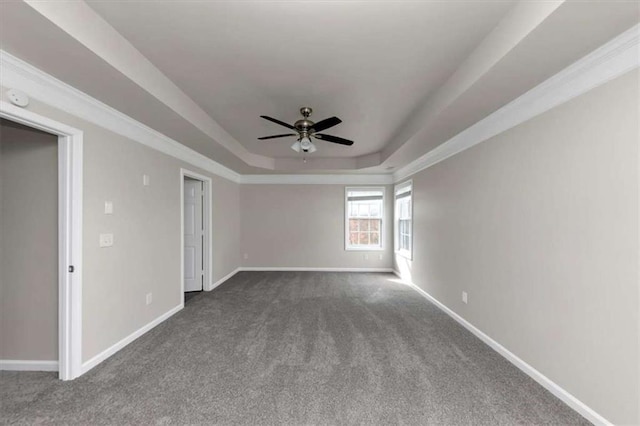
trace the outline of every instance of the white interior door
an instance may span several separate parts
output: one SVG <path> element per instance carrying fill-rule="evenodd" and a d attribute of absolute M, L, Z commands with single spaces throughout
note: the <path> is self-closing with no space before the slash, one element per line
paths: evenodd
<path fill-rule="evenodd" d="M 190 179 L 185 179 L 184 184 L 184 288 L 184 292 L 203 290 L 204 275 L 203 242 L 204 238 L 203 223 L 203 182 Z"/>

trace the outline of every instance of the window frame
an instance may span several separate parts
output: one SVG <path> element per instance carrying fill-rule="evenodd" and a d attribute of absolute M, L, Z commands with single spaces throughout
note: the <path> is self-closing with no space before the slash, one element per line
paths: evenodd
<path fill-rule="evenodd" d="M 394 252 L 398 255 L 406 258 L 412 260 L 413 256 L 414 238 L 414 198 L 413 183 L 412 179 L 407 180 L 394 186 L 393 196 L 394 218 Z M 409 212 L 411 225 L 409 230 L 410 232 L 410 249 L 399 249 L 399 244 L 400 240 L 398 202 L 397 197 L 398 193 L 404 192 L 407 187 L 409 188 L 410 196 L 410 207 Z"/>
<path fill-rule="evenodd" d="M 386 200 L 386 188 L 382 186 L 351 186 L 345 187 L 344 196 L 344 247 L 345 251 L 364 251 L 368 252 L 383 251 L 385 250 L 385 238 L 384 236 L 386 228 L 386 210 L 385 206 Z M 382 194 L 381 212 L 380 241 L 379 245 L 361 246 L 354 246 L 349 243 L 349 218 L 349 204 L 348 195 L 350 191 L 380 191 Z"/>

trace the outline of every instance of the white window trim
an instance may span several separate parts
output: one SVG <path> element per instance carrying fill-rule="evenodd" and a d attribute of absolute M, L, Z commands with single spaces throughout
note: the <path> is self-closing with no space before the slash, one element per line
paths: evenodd
<path fill-rule="evenodd" d="M 413 260 L 414 234 L 414 191 L 412 178 L 399 184 L 395 185 L 393 193 L 394 225 L 394 253 L 410 260 Z M 399 221 L 398 212 L 396 206 L 397 202 L 396 195 L 406 187 L 410 187 L 411 195 L 411 207 L 410 211 L 411 225 L 411 249 L 409 250 L 398 248 L 399 244 Z"/>
<path fill-rule="evenodd" d="M 382 186 L 358 186 L 356 187 L 351 186 L 345 187 L 344 200 L 344 246 L 346 251 L 384 251 L 385 243 L 385 238 L 384 238 L 386 226 L 386 210 L 385 206 L 386 200 L 386 188 Z M 378 191 L 378 190 L 382 192 L 382 208 L 380 236 L 380 246 L 351 246 L 349 243 L 349 222 L 348 199 L 348 195 L 349 191 Z"/>

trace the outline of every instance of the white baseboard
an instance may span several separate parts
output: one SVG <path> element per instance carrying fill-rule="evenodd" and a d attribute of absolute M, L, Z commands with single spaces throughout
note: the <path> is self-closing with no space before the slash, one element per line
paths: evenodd
<path fill-rule="evenodd" d="M 215 282 L 211 284 L 206 288 L 205 287 L 205 291 L 210 291 L 214 289 L 226 281 L 231 278 L 241 270 L 241 268 L 237 268 L 225 276 Z"/>
<path fill-rule="evenodd" d="M 339 267 L 335 268 L 331 267 L 240 267 L 239 270 L 242 271 L 296 271 L 319 272 L 384 272 L 391 273 L 395 271 L 391 268 L 349 268 Z"/>
<path fill-rule="evenodd" d="M 394 270 L 393 272 L 406 284 L 411 287 L 464 327 L 489 346 L 521 370 L 562 401 L 589 421 L 595 425 L 608 426 L 613 424 L 546 376 L 514 354 L 439 301 L 412 282 L 403 278 L 399 272 Z"/>
<path fill-rule="evenodd" d="M 9 371 L 59 371 L 59 365 L 58 361 L 49 361 L 27 360 L 0 360 L 0 370 Z"/>
<path fill-rule="evenodd" d="M 142 327 L 118 342 L 82 364 L 82 374 L 83 374 L 90 370 L 141 336 L 178 312 L 183 309 L 184 305 L 182 303 L 159 317 Z"/>

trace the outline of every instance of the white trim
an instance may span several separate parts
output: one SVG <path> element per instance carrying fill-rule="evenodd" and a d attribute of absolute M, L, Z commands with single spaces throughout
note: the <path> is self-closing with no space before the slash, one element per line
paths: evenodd
<path fill-rule="evenodd" d="M 222 284 L 231 278 L 239 272 L 241 271 L 241 268 L 236 268 L 236 269 L 210 285 L 206 290 L 206 291 L 210 291 L 214 289 Z"/>
<path fill-rule="evenodd" d="M 50 372 L 58 371 L 58 361 L 44 361 L 22 360 L 0 360 L 0 371 L 52 371 Z"/>
<path fill-rule="evenodd" d="M 599 414 L 532 366 L 511 352 L 503 346 L 466 320 L 411 281 L 404 279 L 398 270 L 392 271 L 399 277 L 401 281 L 412 288 L 461 325 L 510 362 L 570 407 L 595 425 L 609 426 L 613 424 Z"/>
<path fill-rule="evenodd" d="M 87 361 L 82 364 L 82 374 L 87 372 L 108 358 L 113 355 L 138 338 L 183 309 L 184 304 L 181 304 L 173 308 L 142 327 Z"/>
<path fill-rule="evenodd" d="M 393 268 L 360 268 L 338 267 L 239 267 L 238 271 L 259 271 L 268 272 L 266 271 L 297 272 L 379 272 L 390 273 L 394 272 Z"/>
<path fill-rule="evenodd" d="M 393 173 L 394 180 L 398 182 L 418 172 L 434 165 L 454 155 L 474 146 L 599 86 L 640 66 L 640 57 L 638 50 L 640 43 L 640 24 L 638 24 L 519 97 L 432 150 Z"/>
<path fill-rule="evenodd" d="M 82 339 L 82 268 L 83 200 L 83 132 L 79 130 L 0 100 L 0 117 L 53 134 L 58 135 L 58 275 L 58 329 L 59 377 L 63 380 L 71 380 L 81 375 Z M 68 269 L 70 265 L 74 265 L 74 272 L 69 274 Z"/>
<path fill-rule="evenodd" d="M 240 175 L 234 171 L 160 133 L 88 95 L 27 63 L 3 50 L 0 50 L 0 68 L 2 68 L 2 85 L 8 88 L 19 89 L 31 97 L 73 115 L 137 142 L 212 173 L 235 182 L 240 182 Z"/>
<path fill-rule="evenodd" d="M 213 275 L 213 216 L 212 203 L 213 198 L 212 179 L 203 175 L 181 168 L 180 171 L 180 221 L 181 243 L 180 254 L 181 270 L 181 288 L 180 299 L 184 304 L 184 289 L 185 285 L 184 280 L 184 178 L 189 177 L 203 182 L 205 187 L 204 192 L 204 213 L 203 221 L 205 224 L 205 239 L 203 248 L 207 262 L 205 265 L 203 290 L 207 291 L 212 288 L 211 283 Z"/>
<path fill-rule="evenodd" d="M 240 184 L 310 184 L 355 185 L 388 185 L 393 184 L 393 175 L 389 174 L 331 174 L 313 175 L 309 174 L 287 175 L 277 175 L 241 175 Z"/>

